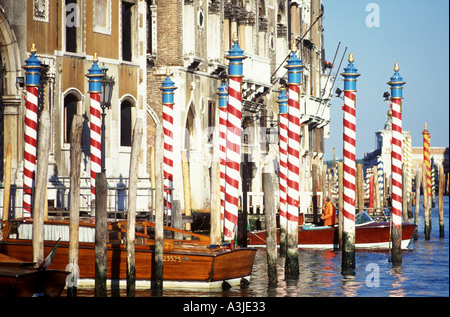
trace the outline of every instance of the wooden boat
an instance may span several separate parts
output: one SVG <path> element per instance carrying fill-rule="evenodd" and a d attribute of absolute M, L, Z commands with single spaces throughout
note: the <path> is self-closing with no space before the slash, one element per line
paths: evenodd
<path fill-rule="evenodd" d="M 66 284 L 66 277 L 68 276 L 69 272 L 58 270 L 54 270 L 41 267 L 36 267 L 35 263 L 31 262 L 25 262 L 15 258 L 0 253 L 0 297 L 35 297 L 39 296 L 54 297 L 60 296 Z"/>
<path fill-rule="evenodd" d="M 359 212 L 355 218 L 355 248 L 360 249 L 387 249 L 390 247 L 391 227 L 389 222 L 385 221 L 375 221 L 365 212 Z M 339 249 L 339 230 L 337 225 L 333 226 L 316 226 L 312 224 L 304 224 L 298 226 L 298 247 L 304 249 Z M 258 231 L 249 231 L 247 234 L 248 245 L 255 247 L 266 247 L 266 233 L 264 229 Z M 417 225 L 410 223 L 403 223 L 402 228 L 402 240 L 401 245 L 403 250 L 407 248 Z M 277 240 L 279 245 L 279 230 Z"/>
<path fill-rule="evenodd" d="M 232 249 L 228 246 L 211 245 L 209 237 L 169 227 L 164 227 L 165 232 L 163 258 L 164 264 L 163 273 L 163 287 L 196 287 L 205 288 L 221 287 L 224 282 L 232 286 L 249 281 L 257 249 L 251 248 L 238 248 Z M 126 285 L 126 221 L 121 221 L 108 223 L 107 266 L 107 278 L 111 286 L 117 286 Z M 143 221 L 136 223 L 135 261 L 136 273 L 136 286 L 150 287 L 152 280 L 154 261 L 154 223 Z M 32 220 L 25 220 L 21 219 L 5 223 L 3 231 L 3 240 L 0 244 L 0 252 L 24 261 L 29 261 L 32 253 L 32 243 L 31 236 Z M 80 221 L 79 250 L 78 263 L 79 267 L 78 286 L 94 286 L 95 270 L 95 224 Z M 57 221 L 47 221 L 44 226 L 45 249 L 50 248 L 51 241 L 61 237 L 61 242 L 57 253 L 54 257 L 50 268 L 64 270 L 68 264 L 68 221 Z M 183 237 L 173 238 L 177 234 Z"/>

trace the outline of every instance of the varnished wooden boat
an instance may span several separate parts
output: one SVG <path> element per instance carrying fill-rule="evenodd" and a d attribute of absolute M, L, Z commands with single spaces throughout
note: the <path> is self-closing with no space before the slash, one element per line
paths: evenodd
<path fill-rule="evenodd" d="M 198 287 L 205 288 L 221 287 L 224 282 L 232 286 L 242 283 L 242 279 L 249 281 L 255 256 L 257 250 L 253 248 L 239 248 L 231 249 L 227 246 L 210 245 L 210 237 L 168 227 L 164 227 L 165 233 L 163 259 L 164 263 L 163 274 L 163 287 Z M 126 221 L 108 223 L 107 266 L 107 277 L 111 285 L 125 285 L 126 275 Z M 152 281 L 154 262 L 154 222 L 136 222 L 135 262 L 137 286 L 149 287 Z M 0 252 L 24 261 L 30 261 L 32 252 L 32 243 L 30 233 L 32 220 L 22 220 L 5 222 L 3 233 L 3 240 L 0 244 Z M 79 274 L 78 285 L 94 285 L 95 271 L 95 224 L 87 222 L 80 222 L 79 255 L 78 261 L 79 267 Z M 68 221 L 58 221 L 47 221 L 44 226 L 45 238 L 45 250 L 50 249 L 52 240 L 62 237 L 57 253 L 54 257 L 50 268 L 61 270 L 66 269 L 68 262 Z M 174 239 L 173 234 L 181 234 L 183 238 Z"/>
<path fill-rule="evenodd" d="M 44 269 L 36 267 L 34 262 L 26 262 L 1 254 L 0 255 L 0 297 L 34 297 L 39 296 L 52 297 L 56 297 L 60 296 L 65 286 L 66 278 L 70 272 L 61 271 L 61 270 Z"/>
<path fill-rule="evenodd" d="M 360 249 L 389 249 L 391 237 L 391 230 L 390 223 L 385 221 L 375 221 L 365 212 L 361 212 L 356 216 L 355 223 L 355 248 Z M 317 226 L 310 224 L 304 224 L 298 226 L 298 247 L 304 249 L 339 249 L 339 230 L 337 225 L 333 226 Z M 260 230 L 258 231 L 249 231 L 247 234 L 248 245 L 255 247 L 266 247 L 266 230 Z M 416 227 L 414 223 L 402 223 L 402 240 L 401 245 L 403 250 L 407 248 Z M 279 245 L 279 230 L 278 232 L 277 241 Z"/>

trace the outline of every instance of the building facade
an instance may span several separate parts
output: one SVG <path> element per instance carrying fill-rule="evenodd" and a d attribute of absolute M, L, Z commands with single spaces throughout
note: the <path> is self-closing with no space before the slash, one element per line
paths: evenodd
<path fill-rule="evenodd" d="M 90 114 L 90 98 L 86 74 L 92 65 L 94 53 L 98 54 L 99 66 L 108 68 L 108 75 L 114 77 L 115 82 L 110 109 L 106 109 L 105 128 L 106 173 L 108 178 L 116 178 L 117 182 L 128 177 L 132 130 L 136 118 L 140 117 L 146 120 L 146 29 L 146 5 L 144 1 L 84 0 L 0 0 L 0 21 L 1 28 L 0 43 L 2 63 L 5 68 L 2 79 L 3 127 L 2 148 L 4 153 L 9 142 L 12 148 L 12 180 L 17 186 L 21 187 L 23 176 L 24 136 L 24 88 L 19 79 L 25 77 L 24 62 L 29 56 L 32 43 L 37 47 L 36 57 L 42 62 L 39 108 L 49 110 L 51 122 L 51 129 L 49 167 L 49 188 L 65 187 L 69 184 L 65 180 L 69 174 L 70 147 L 69 140 L 72 120 L 75 113 L 84 117 L 81 176 L 86 178 L 81 186 L 89 186 L 90 168 L 90 134 L 89 130 Z M 49 208 L 64 208 L 68 207 L 67 190 L 61 196 L 56 189 L 48 191 Z M 139 176 L 146 177 L 146 149 L 143 145 L 139 168 Z M 90 205 L 89 199 L 84 199 L 81 207 Z"/>
<path fill-rule="evenodd" d="M 176 87 L 174 113 L 174 185 L 175 191 L 173 197 L 184 205 L 181 163 L 181 152 L 186 150 L 190 169 L 191 203 L 193 209 L 208 209 L 210 198 L 209 186 L 212 157 L 212 138 L 214 129 L 218 129 L 219 117 L 217 89 L 221 84 L 220 75 L 227 71 L 228 61 L 224 58 L 231 47 L 232 34 L 237 33 L 240 48 L 244 50 L 245 59 L 243 67 L 242 108 L 241 186 L 242 200 L 248 200 L 248 206 L 258 203 L 256 198 L 262 191 L 262 171 L 266 162 L 277 177 L 278 170 L 278 140 L 273 141 L 268 135 L 278 132 L 278 106 L 277 101 L 280 91 L 280 79 L 287 78 L 287 70 L 283 67 L 289 54 L 292 42 L 297 45 L 304 66 L 301 91 L 301 169 L 304 173 L 301 188 L 307 198 L 311 191 L 311 167 L 314 163 L 321 166 L 324 149 L 324 139 L 329 135 L 331 84 L 325 64 L 322 18 L 324 9 L 320 0 L 289 1 L 285 0 L 181 0 L 157 1 L 147 1 L 148 8 L 147 55 L 148 64 L 147 75 L 149 113 L 153 115 L 147 120 L 148 147 L 153 146 L 153 136 L 157 122 L 162 122 L 161 83 L 168 68 Z M 278 185 L 278 178 L 274 177 L 274 184 Z M 309 201 L 304 199 L 306 209 Z"/>

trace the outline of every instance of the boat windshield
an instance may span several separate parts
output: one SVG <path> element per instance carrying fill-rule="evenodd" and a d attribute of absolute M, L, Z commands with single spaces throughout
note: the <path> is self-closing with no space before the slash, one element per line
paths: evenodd
<path fill-rule="evenodd" d="M 364 212 L 359 212 L 355 217 L 355 223 L 356 225 L 361 224 L 370 223 L 368 222 L 373 222 L 373 219 L 368 215 L 366 211 L 362 211 Z"/>

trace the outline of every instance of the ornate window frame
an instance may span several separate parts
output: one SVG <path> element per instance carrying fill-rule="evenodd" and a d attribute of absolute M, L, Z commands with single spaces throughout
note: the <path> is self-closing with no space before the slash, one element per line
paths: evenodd
<path fill-rule="evenodd" d="M 111 22 L 112 16 L 111 0 L 94 0 L 93 3 L 93 32 L 108 35 L 112 34 Z M 100 13 L 104 14 L 104 18 L 103 25 L 99 25 L 100 21 L 98 21 L 100 15 L 95 13 L 98 8 Z M 106 4 L 106 8 L 104 8 L 105 3 Z M 100 7 L 101 3 L 103 5 Z"/>

